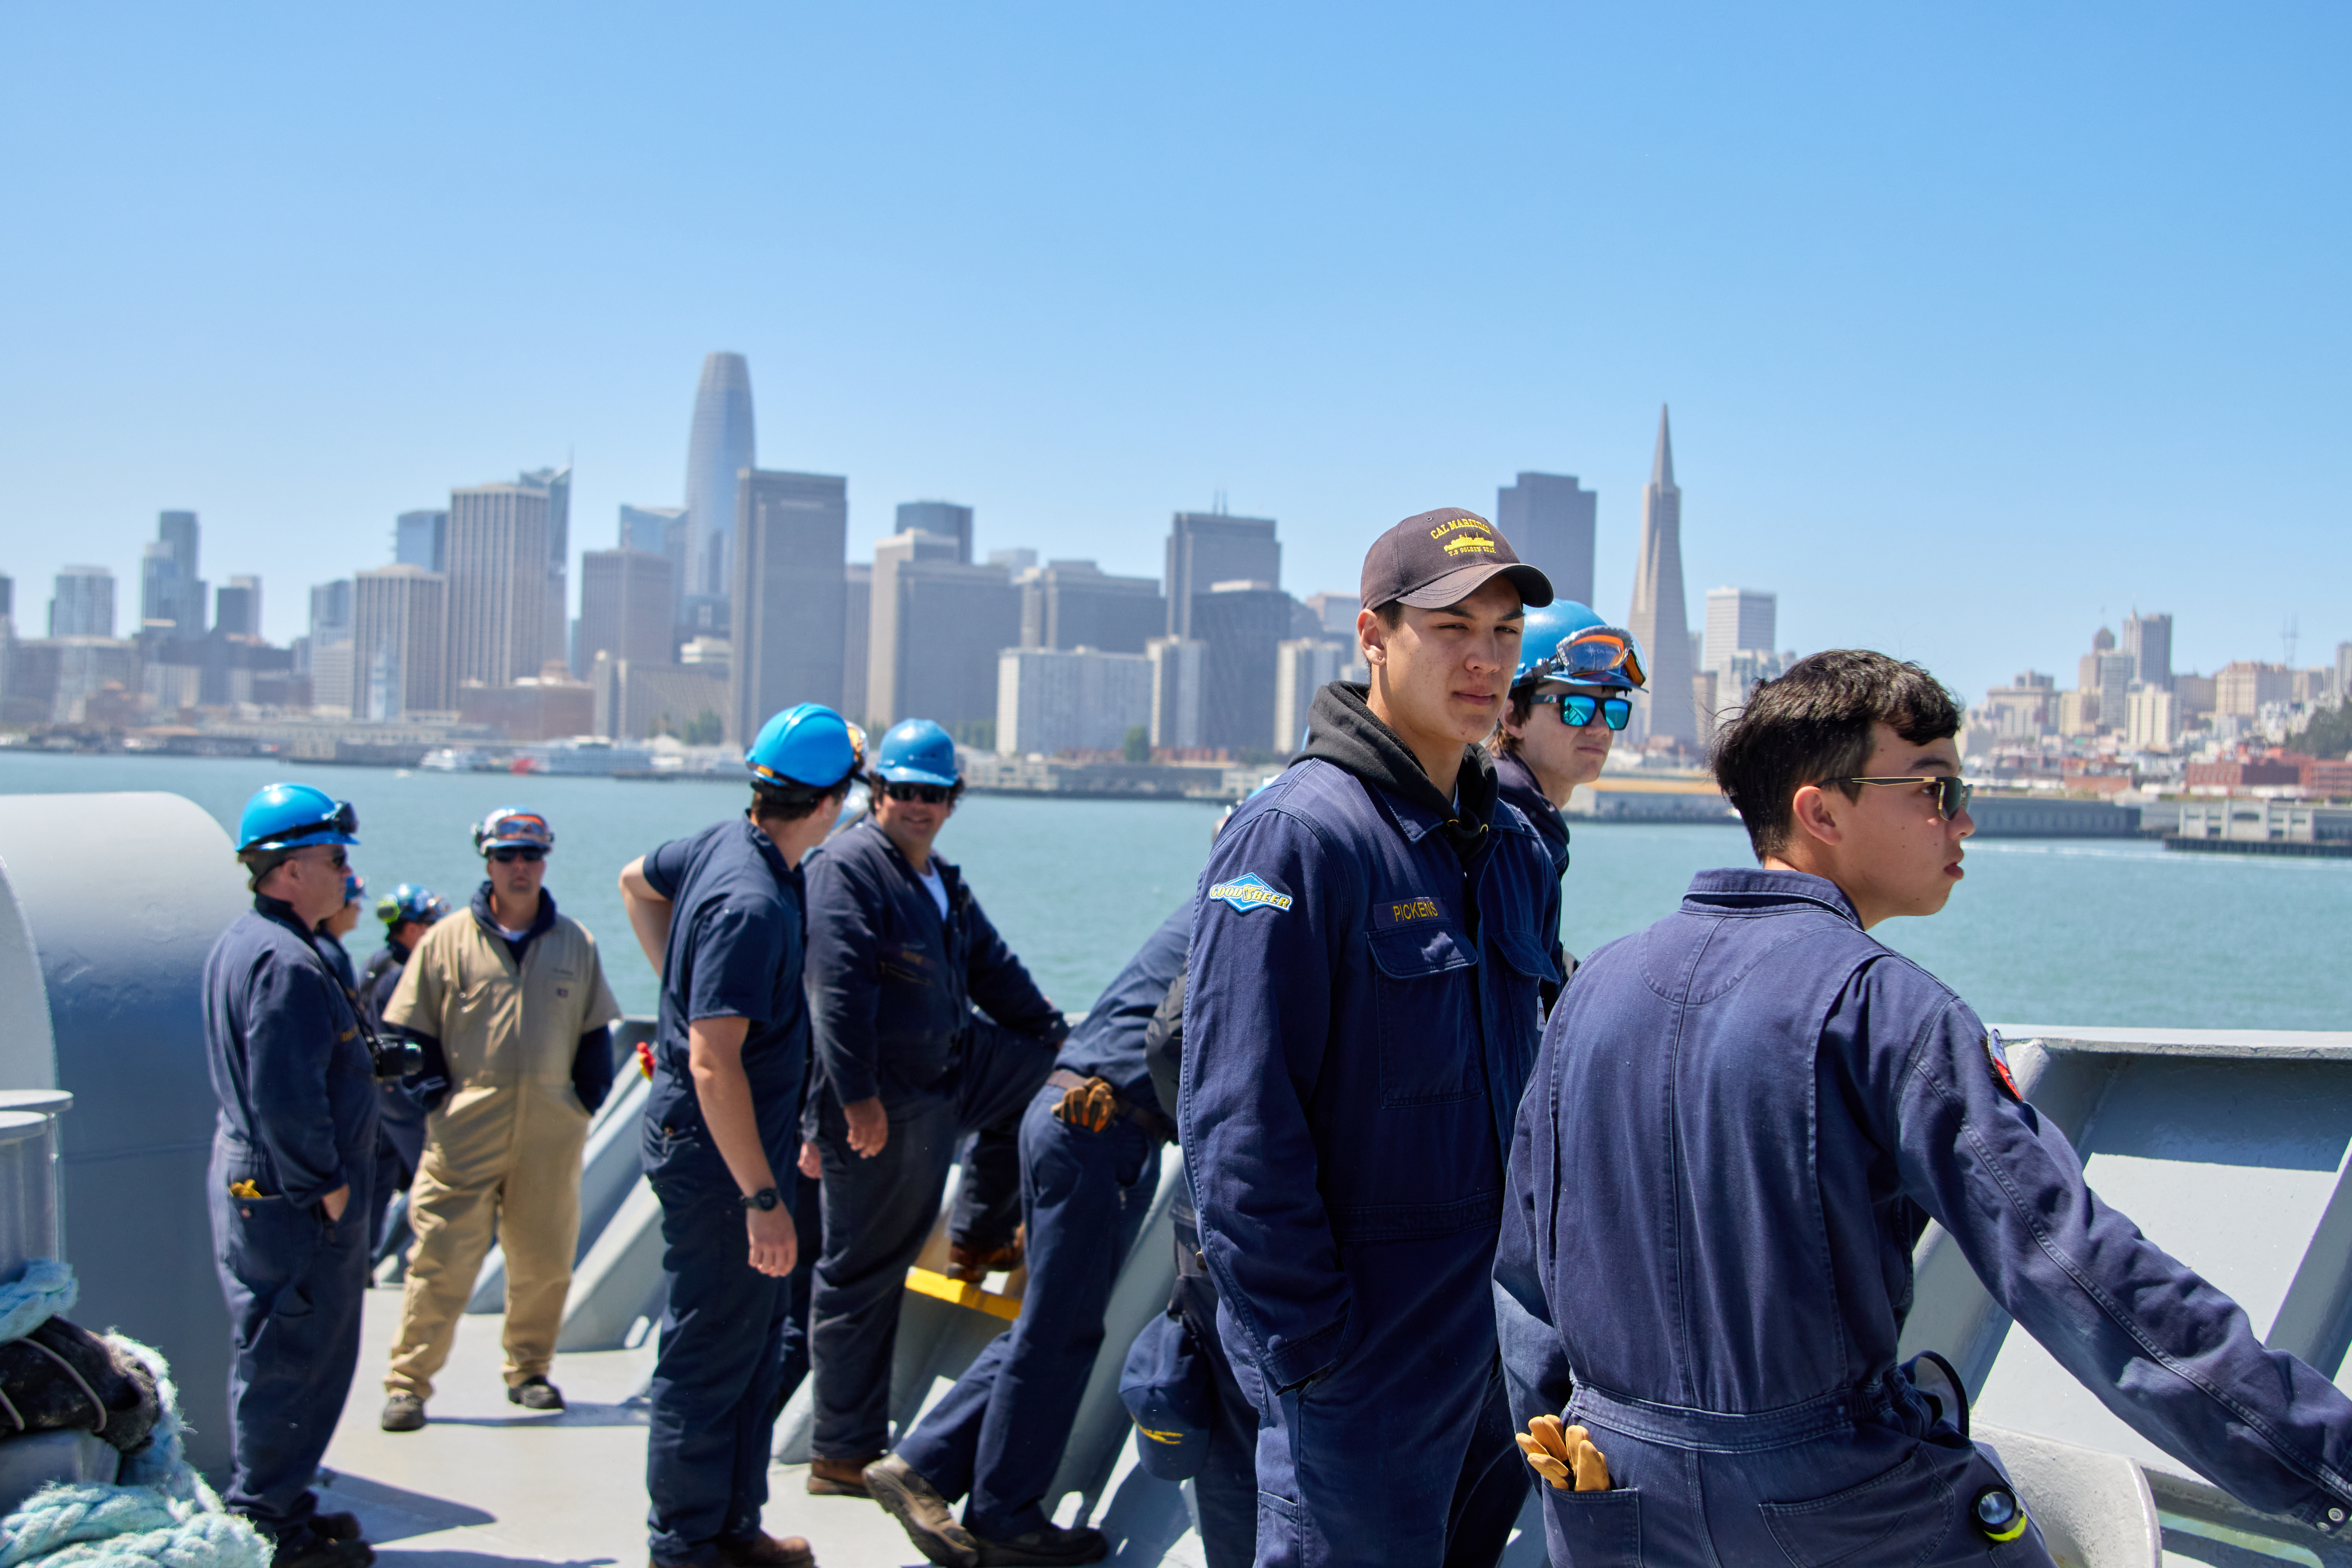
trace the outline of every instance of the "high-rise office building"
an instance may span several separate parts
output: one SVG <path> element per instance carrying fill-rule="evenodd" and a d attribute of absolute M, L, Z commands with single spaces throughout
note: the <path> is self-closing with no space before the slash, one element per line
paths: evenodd
<path fill-rule="evenodd" d="M 562 635 L 548 627 L 548 489 L 536 485 L 497 483 L 452 490 L 447 542 L 447 679 L 450 689 L 467 680 L 499 688 L 523 678 L 537 678 Z"/>
<path fill-rule="evenodd" d="M 680 605 L 689 579 L 690 523 L 684 507 L 644 507 L 624 504 L 619 507 L 618 549 L 661 555 L 671 563 L 671 616 L 674 628 L 681 620 Z"/>
<path fill-rule="evenodd" d="M 215 632 L 225 637 L 258 641 L 262 636 L 262 592 L 260 577 L 253 575 L 232 575 L 226 584 L 215 591 Z"/>
<path fill-rule="evenodd" d="M 599 653 L 643 666 L 669 664 L 674 646 L 673 598 L 670 561 L 663 554 L 625 549 L 583 552 L 583 579 L 575 668 L 584 677 Z"/>
<path fill-rule="evenodd" d="M 874 569 L 870 563 L 855 563 L 845 565 L 843 700 L 840 710 L 854 722 L 863 724 L 868 706 L 867 666 L 870 654 L 871 612 Z"/>
<path fill-rule="evenodd" d="M 1104 574 L 1093 561 L 1055 561 L 1024 572 L 1017 578 L 1023 597 L 1020 647 L 1064 649 L 1087 647 L 1108 652 L 1140 654 L 1146 642 L 1164 626 L 1165 613 L 1158 580 Z"/>
<path fill-rule="evenodd" d="M 568 521 L 572 472 L 568 465 L 562 468 L 544 468 L 521 472 L 519 483 L 543 490 L 548 496 L 548 556 L 545 569 L 548 601 L 543 625 L 544 644 L 541 661 L 568 662 L 569 652 L 566 632 L 569 622 L 568 566 L 569 562 Z"/>
<path fill-rule="evenodd" d="M 1293 638 L 1277 645 L 1272 750 L 1278 755 L 1287 756 L 1298 751 L 1316 694 L 1328 683 L 1339 679 L 1353 660 L 1353 647 L 1330 638 Z"/>
<path fill-rule="evenodd" d="M 2078 661 L 2078 679 L 2077 689 L 2088 698 L 2095 695 L 2100 685 L 2098 660 L 2100 657 L 2116 651 L 2118 643 L 2113 632 L 2103 626 L 2095 634 L 2089 653 L 2082 656 Z"/>
<path fill-rule="evenodd" d="M 449 578 L 413 565 L 396 564 L 356 573 L 352 591 L 352 689 L 346 700 L 352 719 L 389 721 L 415 712 L 446 712 L 455 706 L 446 650 L 451 647 L 446 613 L 453 585 Z M 465 535 L 458 522 L 466 510 L 452 499 L 453 546 Z M 314 676 L 314 702 L 341 707 L 318 689 Z"/>
<path fill-rule="evenodd" d="M 2169 690 L 2172 684 L 2172 616 L 2168 613 L 2142 616 L 2136 613 L 2126 621 L 2120 650 L 2133 658 L 2135 679 L 2147 686 Z"/>
<path fill-rule="evenodd" d="M 999 654 L 995 751 L 1007 755 L 1039 753 L 1049 756 L 1069 751 L 1115 752 L 1122 748 L 1129 728 L 1150 729 L 1152 664 L 1141 655 L 1025 647 L 1005 649 Z"/>
<path fill-rule="evenodd" d="M 730 743 L 748 745 L 772 714 L 805 700 L 837 707 L 842 702 L 847 484 L 843 477 L 749 469 L 738 487 L 733 552 Z"/>
<path fill-rule="evenodd" d="M 1350 643 L 1354 642 L 1357 618 L 1361 607 L 1358 592 L 1350 591 L 1344 593 L 1320 593 L 1308 595 L 1303 602 L 1304 606 L 1315 616 L 1318 626 L 1323 632 Z"/>
<path fill-rule="evenodd" d="M 703 363 L 694 404 L 685 489 L 688 526 L 688 577 L 681 595 L 730 595 L 732 581 L 730 542 L 739 510 L 736 494 L 740 473 L 756 465 L 752 399 L 746 360 L 740 353 L 711 353 Z"/>
<path fill-rule="evenodd" d="M 1550 582 L 1556 596 L 1591 605 L 1593 588 L 1598 493 L 1584 489 L 1576 477 L 1522 471 L 1514 485 L 1498 488 L 1496 523 L 1520 560 L 1538 566 Z"/>
<path fill-rule="evenodd" d="M 1150 743 L 1155 749 L 1191 750 L 1202 746 L 1200 723 L 1205 646 L 1197 640 L 1157 637 L 1147 643 L 1146 658 L 1151 668 Z"/>
<path fill-rule="evenodd" d="M 449 513 L 445 510 L 415 510 L 398 514 L 395 519 L 394 562 L 434 573 L 446 572 L 446 535 Z"/>
<path fill-rule="evenodd" d="M 1769 592 L 1722 586 L 1706 593 L 1701 668 L 1727 674 L 1733 656 L 1743 651 L 1769 651 L 1776 644 L 1777 594 Z"/>
<path fill-rule="evenodd" d="M 973 562 L 973 508 L 935 500 L 900 503 L 896 510 L 896 532 L 919 531 L 953 539 L 957 544 L 956 560 L 965 564 Z M 992 555 L 991 563 L 1011 563 L 999 562 Z"/>
<path fill-rule="evenodd" d="M 206 626 L 206 586 L 199 575 L 200 531 L 195 512 L 173 510 L 159 513 L 158 538 L 142 549 L 140 620 L 142 626 L 168 627 L 184 636 L 202 635 Z"/>
<path fill-rule="evenodd" d="M 1292 633 L 1294 601 L 1281 590 L 1251 585 L 1246 581 L 1195 595 L 1191 616 L 1193 637 L 1204 645 L 1199 745 L 1239 753 L 1272 751 L 1278 647 Z"/>
<path fill-rule="evenodd" d="M 52 599 L 49 604 L 47 634 L 50 637 L 113 637 L 115 618 L 114 579 L 110 569 L 98 565 L 68 565 L 56 574 Z"/>
<path fill-rule="evenodd" d="M 1686 745 L 1697 744 L 1698 735 L 1693 707 L 1692 661 L 1680 547 L 1681 492 L 1675 481 L 1667 412 L 1663 405 L 1651 480 L 1644 489 L 1643 531 L 1628 626 L 1649 657 L 1648 701 L 1634 706 L 1641 734 L 1668 738 Z"/>
<path fill-rule="evenodd" d="M 347 579 L 314 586 L 310 592 L 309 630 L 306 639 L 312 705 L 348 712 L 352 703 L 353 584 Z"/>
<path fill-rule="evenodd" d="M 1166 542 L 1163 584 L 1168 602 L 1167 632 L 1172 636 L 1192 637 L 1192 618 L 1195 601 L 1221 582 L 1254 581 L 1279 588 L 1281 551 L 1274 520 L 1236 517 L 1220 513 L 1177 512 Z"/>
<path fill-rule="evenodd" d="M 996 716 L 998 654 L 1019 644 L 1021 595 L 1005 567 L 960 563 L 954 540 L 917 531 L 881 541 L 876 544 L 869 616 L 866 712 L 874 727 L 883 729 L 907 717 L 929 718 L 955 732 Z"/>
<path fill-rule="evenodd" d="M 2121 652 L 2107 652 L 2095 655 L 2095 684 L 2084 689 L 2085 696 L 2095 690 L 2098 700 L 2098 724 L 2101 729 L 2120 731 L 2126 730 L 2127 697 L 2135 679 L 2133 656 Z"/>

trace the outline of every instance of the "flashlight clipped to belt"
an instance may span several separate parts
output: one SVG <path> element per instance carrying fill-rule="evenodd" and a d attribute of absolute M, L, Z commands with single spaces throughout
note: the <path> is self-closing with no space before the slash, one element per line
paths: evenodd
<path fill-rule="evenodd" d="M 2024 1533 L 2029 1522 L 2028 1514 L 2013 1491 L 2004 1485 L 1984 1487 L 1977 1495 L 1972 1504 L 1971 1514 L 1978 1530 L 1990 1543 L 2000 1544 L 2017 1540 Z"/>

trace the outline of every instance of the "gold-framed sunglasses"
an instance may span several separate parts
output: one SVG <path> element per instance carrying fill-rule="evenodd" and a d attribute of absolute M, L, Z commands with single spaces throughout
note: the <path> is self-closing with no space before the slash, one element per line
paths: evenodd
<path fill-rule="evenodd" d="M 1822 781 L 1828 784 L 1895 786 L 1900 785 L 1934 786 L 1938 812 L 1943 819 L 1950 821 L 1966 810 L 1972 796 L 1973 787 L 1958 775 L 1904 775 L 1855 777 Z"/>

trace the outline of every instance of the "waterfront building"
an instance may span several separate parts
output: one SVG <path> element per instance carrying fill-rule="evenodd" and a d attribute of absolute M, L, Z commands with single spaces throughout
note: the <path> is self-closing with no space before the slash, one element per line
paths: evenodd
<path fill-rule="evenodd" d="M 1175 512 L 1165 549 L 1163 585 L 1168 603 L 1166 632 L 1183 638 L 1195 636 L 1192 622 L 1194 605 L 1219 583 L 1247 580 L 1279 586 L 1281 548 L 1276 538 L 1276 521 L 1209 513 Z"/>
<path fill-rule="evenodd" d="M 1156 749 L 1190 751 L 1201 748 L 1201 708 L 1205 647 L 1199 640 L 1160 637 L 1147 642 L 1146 658 L 1151 668 L 1150 744 Z"/>
<path fill-rule="evenodd" d="M 2173 692 L 2164 687 L 2135 681 L 2126 696 L 2125 740 L 2128 749 L 2147 751 L 2169 751 L 2181 731 L 2178 701 Z"/>
<path fill-rule="evenodd" d="M 1272 750 L 1277 756 L 1288 756 L 1299 750 L 1315 695 L 1325 685 L 1339 678 L 1352 662 L 1357 650 L 1349 644 L 1328 638 L 1291 638 L 1277 644 Z"/>
<path fill-rule="evenodd" d="M 845 566 L 843 700 L 840 711 L 853 722 L 864 724 L 868 704 L 868 661 L 870 650 L 873 565 L 866 563 L 850 563 Z"/>
<path fill-rule="evenodd" d="M 195 512 L 169 510 L 159 514 L 158 538 L 142 550 L 141 626 L 167 626 L 188 635 L 201 634 L 205 626 L 206 584 L 201 580 L 199 565 L 200 531 Z"/>
<path fill-rule="evenodd" d="M 1288 748 L 1272 746 L 1278 647 L 1294 631 L 1294 604 L 1289 595 L 1262 581 L 1244 580 L 1214 584 L 1209 592 L 1195 595 L 1190 618 L 1193 637 L 1204 645 L 1200 714 L 1201 747 L 1227 749 L 1236 754 Z"/>
<path fill-rule="evenodd" d="M 953 732 L 973 732 L 977 724 L 992 728 L 996 716 L 999 653 L 1020 643 L 1021 594 L 1005 566 L 962 563 L 952 538 L 917 531 L 883 540 L 876 544 L 870 597 L 866 713 L 876 732 L 908 716 L 932 719 Z"/>
<path fill-rule="evenodd" d="M 1680 547 L 1681 492 L 1675 479 L 1667 410 L 1662 406 L 1652 478 L 1643 491 L 1642 537 L 1628 626 L 1650 657 L 1649 700 L 1634 706 L 1638 738 L 1659 737 L 1693 746 L 1698 739 L 1692 706 L 1692 658 Z"/>
<path fill-rule="evenodd" d="M 1495 522 L 1519 559 L 1543 570 L 1558 597 L 1592 604 L 1597 521 L 1597 493 L 1584 489 L 1576 477 L 1522 471 L 1513 485 L 1498 488 Z M 1743 646 L 1769 647 L 1769 642 Z"/>
<path fill-rule="evenodd" d="M 254 575 L 234 575 L 215 594 L 215 608 L 213 630 L 223 637 L 260 641 L 262 637 L 262 593 L 260 577 Z"/>
<path fill-rule="evenodd" d="M 923 500 L 898 504 L 896 510 L 896 532 L 902 534 L 916 531 L 954 540 L 957 545 L 956 561 L 968 564 L 973 562 L 973 507 L 939 500 Z M 1028 560 L 1018 563 L 1016 568 L 1034 564 L 1034 552 L 1030 551 Z M 1008 564 L 992 554 L 989 564 Z"/>
<path fill-rule="evenodd" d="M 441 574 L 447 570 L 446 541 L 449 513 L 446 510 L 430 509 L 404 511 L 395 517 L 394 561 L 397 564 L 412 565 L 429 573 Z"/>
<path fill-rule="evenodd" d="M 688 572 L 682 594 L 729 597 L 733 578 L 730 552 L 733 530 L 740 510 L 735 494 L 740 473 L 756 464 L 753 410 L 747 360 L 738 353 L 711 353 L 703 363 L 694 404 L 685 488 L 688 532 Z"/>
<path fill-rule="evenodd" d="M 1021 647 L 1061 649 L 1087 647 L 1111 652 L 1140 655 L 1147 641 L 1165 626 L 1166 613 L 1157 579 L 1108 574 L 1090 560 L 1058 560 L 1022 572 L 1017 579 L 1022 594 Z"/>
<path fill-rule="evenodd" d="M 536 675 L 562 639 L 561 626 L 550 627 L 548 582 L 550 489 L 536 484 L 492 484 L 452 490 L 446 544 L 448 647 L 445 692 L 468 680 L 495 687 Z"/>
<path fill-rule="evenodd" d="M 575 659 L 583 671 L 602 653 L 647 665 L 669 663 L 674 644 L 674 596 L 670 561 L 662 554 L 623 549 L 583 552 L 581 609 Z"/>
<path fill-rule="evenodd" d="M 727 735 L 730 743 L 748 745 L 769 716 L 802 701 L 835 706 L 842 701 L 847 506 L 845 477 L 748 469 L 738 485 L 730 624 L 732 687 Z"/>
<path fill-rule="evenodd" d="M 1706 593 L 1700 668 L 1727 673 L 1734 656 L 1743 651 L 1769 650 L 1776 647 L 1777 595 L 1771 592 L 1721 586 Z"/>
<path fill-rule="evenodd" d="M 1053 754 L 1073 751 L 1113 752 L 1121 749 L 1130 728 L 1150 729 L 1152 663 L 1141 654 L 1106 652 L 1087 647 L 1066 649 L 1034 647 L 1006 648 L 999 654 L 994 749 L 1003 755 Z"/>
<path fill-rule="evenodd" d="M 345 710 L 352 719 L 377 721 L 398 720 L 417 712 L 447 712 L 451 707 L 449 607 L 454 596 L 450 576 L 410 565 L 396 564 L 357 573 L 352 584 L 352 630 L 338 665 L 350 683 L 339 689 L 329 684 L 335 671 L 322 668 L 314 647 L 313 705 Z"/>
<path fill-rule="evenodd" d="M 2284 665 L 2241 659 L 2226 665 L 2215 675 L 2213 710 L 2220 714 L 2256 718 L 2264 705 L 2294 701 L 2294 671 Z"/>
<path fill-rule="evenodd" d="M 47 632 L 50 638 L 92 637 L 111 639 L 115 631 L 114 577 L 110 568 L 99 565 L 68 565 L 56 574 L 52 598 L 49 605 Z M 195 629 L 202 629 L 202 601 L 197 602 Z"/>
<path fill-rule="evenodd" d="M 2147 686 L 2169 689 L 2171 684 L 2172 616 L 2168 613 L 2142 616 L 2135 612 L 2126 622 L 2120 649 L 2133 659 L 2133 679 Z"/>

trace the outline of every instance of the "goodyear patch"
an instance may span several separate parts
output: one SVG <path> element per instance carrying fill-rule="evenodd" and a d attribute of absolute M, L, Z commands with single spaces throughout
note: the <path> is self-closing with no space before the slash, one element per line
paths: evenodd
<path fill-rule="evenodd" d="M 1376 901 L 1372 907 L 1373 922 L 1377 929 L 1387 929 L 1415 922 L 1445 919 L 1445 909 L 1431 898 L 1418 895 L 1408 895 L 1401 898 Z"/>
<path fill-rule="evenodd" d="M 1295 901 L 1292 897 L 1278 891 L 1255 873 L 1247 873 L 1232 880 L 1214 885 L 1209 890 L 1209 898 L 1225 902 L 1237 912 L 1244 913 L 1257 908 L 1270 908 L 1279 910 L 1287 910 Z"/>

